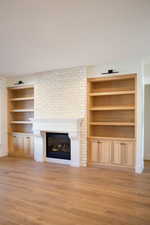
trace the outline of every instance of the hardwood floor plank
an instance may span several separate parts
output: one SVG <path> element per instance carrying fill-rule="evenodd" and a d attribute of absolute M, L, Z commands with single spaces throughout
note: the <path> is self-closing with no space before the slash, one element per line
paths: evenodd
<path fill-rule="evenodd" d="M 73 168 L 68 166 L 55 164 L 43 163 L 38 163 L 32 160 L 11 158 L 2 158 L 0 161 L 0 225 L 150 225 L 150 163 L 146 161 L 146 167 L 145 172 L 141 175 L 136 175 L 131 173 L 97 168 Z"/>

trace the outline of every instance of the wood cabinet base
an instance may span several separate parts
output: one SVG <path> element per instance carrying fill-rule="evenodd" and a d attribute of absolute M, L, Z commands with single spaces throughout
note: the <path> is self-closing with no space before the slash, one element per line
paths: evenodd
<path fill-rule="evenodd" d="M 117 168 L 123 170 L 133 170 L 134 172 L 134 162 L 135 142 L 130 141 L 115 141 L 110 139 L 106 140 L 103 140 L 99 139 L 97 140 L 90 140 L 89 142 L 88 149 L 88 165 L 91 166 L 97 166 L 113 168 Z"/>
<path fill-rule="evenodd" d="M 100 163 L 95 163 L 89 162 L 88 165 L 88 167 L 94 167 L 105 168 L 113 170 L 117 170 L 129 172 L 135 173 L 135 168 L 131 167 L 121 166 L 110 164 L 108 165 Z"/>
<path fill-rule="evenodd" d="M 33 158 L 33 135 L 17 134 L 11 134 L 13 135 L 9 135 L 9 155 L 15 157 L 20 157 Z"/>

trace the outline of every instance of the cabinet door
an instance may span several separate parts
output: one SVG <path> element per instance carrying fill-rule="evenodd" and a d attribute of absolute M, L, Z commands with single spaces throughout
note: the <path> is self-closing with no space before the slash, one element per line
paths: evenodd
<path fill-rule="evenodd" d="M 27 157 L 33 157 L 33 137 L 31 136 L 25 136 L 24 139 L 24 155 Z"/>
<path fill-rule="evenodd" d="M 91 144 L 91 150 L 90 148 L 91 154 L 90 161 L 94 163 L 101 164 L 110 164 L 111 162 L 111 153 L 112 143 L 109 141 L 92 141 Z"/>
<path fill-rule="evenodd" d="M 109 141 L 99 141 L 98 145 L 99 153 L 99 163 L 110 164 L 111 162 L 111 153 L 112 143 Z"/>
<path fill-rule="evenodd" d="M 133 142 L 127 142 L 129 143 L 125 143 L 125 145 L 122 145 L 122 159 L 121 157 L 122 164 L 127 166 L 130 167 L 134 166 L 134 162 L 135 148 L 135 143 Z"/>
<path fill-rule="evenodd" d="M 94 140 L 95 141 L 91 141 L 90 146 L 90 161 L 94 163 L 98 163 L 99 161 L 99 155 L 98 142 Z"/>
<path fill-rule="evenodd" d="M 132 142 L 122 142 L 116 141 L 113 143 L 113 147 L 112 162 L 114 164 L 116 164 L 124 166 L 131 167 L 134 165 L 134 148 L 135 150 L 134 143 Z"/>
<path fill-rule="evenodd" d="M 12 154 L 16 156 L 23 156 L 24 142 L 24 138 L 21 136 L 13 136 L 12 139 L 13 150 Z"/>
<path fill-rule="evenodd" d="M 112 163 L 115 164 L 121 164 L 121 146 L 120 142 L 116 142 L 118 141 L 114 142 L 113 141 L 112 155 Z"/>

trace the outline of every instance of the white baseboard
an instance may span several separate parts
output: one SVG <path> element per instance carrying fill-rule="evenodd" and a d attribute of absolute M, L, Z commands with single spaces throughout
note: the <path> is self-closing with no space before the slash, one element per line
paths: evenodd
<path fill-rule="evenodd" d="M 141 174 L 144 170 L 144 161 L 142 161 L 142 162 L 137 165 L 136 164 L 135 170 L 136 175 L 137 174 Z"/>
<path fill-rule="evenodd" d="M 138 174 L 141 174 L 144 170 L 144 168 L 142 166 L 140 167 L 135 168 L 135 172 Z"/>
<path fill-rule="evenodd" d="M 58 159 L 52 158 L 48 158 L 46 157 L 45 159 L 47 162 L 54 163 L 62 164 L 69 165 L 71 164 L 71 160 Z"/>
<path fill-rule="evenodd" d="M 61 159 L 49 158 L 46 157 L 45 160 L 46 162 L 55 163 L 67 165 L 69 165 L 73 167 L 80 167 L 80 163 L 74 162 L 73 162 L 70 160 Z"/>
<path fill-rule="evenodd" d="M 150 154 L 145 154 L 144 156 L 144 160 L 150 160 Z"/>
<path fill-rule="evenodd" d="M 0 157 L 4 157 L 8 156 L 8 153 L 0 153 Z"/>

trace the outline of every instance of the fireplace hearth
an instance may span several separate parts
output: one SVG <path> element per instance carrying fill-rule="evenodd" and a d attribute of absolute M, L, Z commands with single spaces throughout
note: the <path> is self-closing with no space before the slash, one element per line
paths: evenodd
<path fill-rule="evenodd" d="M 52 158 L 61 159 L 70 160 L 71 158 L 71 146 L 70 139 L 67 133 L 48 133 L 50 132 L 46 133 L 46 157 L 48 158 Z"/>

